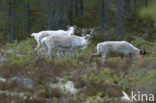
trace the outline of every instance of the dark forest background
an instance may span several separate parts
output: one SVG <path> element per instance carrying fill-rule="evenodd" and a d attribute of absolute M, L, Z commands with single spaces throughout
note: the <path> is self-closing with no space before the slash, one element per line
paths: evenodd
<path fill-rule="evenodd" d="M 148 7 L 152 0 L 0 0 L 0 40 L 7 42 L 5 41 L 11 42 L 15 40 L 16 39 L 20 40 L 25 39 L 25 38 L 30 36 L 32 32 L 38 32 L 42 30 L 49 30 L 66 29 L 67 24 L 68 25 L 76 25 L 80 28 L 100 28 L 101 32 L 102 32 L 99 38 L 107 38 L 107 40 L 113 39 L 112 38 L 112 37 L 116 40 L 118 40 L 125 39 L 125 35 L 130 33 L 137 30 L 135 29 L 139 27 L 135 23 L 140 24 L 140 22 L 144 22 L 140 25 L 149 24 L 150 26 L 153 25 L 150 21 L 141 20 L 140 17 L 138 20 L 138 11 L 144 7 Z M 135 35 L 138 33 L 132 33 Z M 97 33 L 97 35 L 99 34 L 101 33 Z"/>

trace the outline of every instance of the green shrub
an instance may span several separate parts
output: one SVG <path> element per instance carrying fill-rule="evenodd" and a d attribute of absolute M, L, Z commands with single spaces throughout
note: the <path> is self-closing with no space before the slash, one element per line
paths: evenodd
<path fill-rule="evenodd" d="M 147 91 L 150 89 L 152 89 L 152 92 L 156 91 L 156 87 L 154 86 L 156 82 L 156 77 L 155 79 L 156 75 L 156 70 L 152 69 L 154 70 L 147 70 L 142 69 L 135 71 L 131 72 L 127 75 L 124 77 L 123 78 L 120 82 L 119 80 L 119 86 L 123 88 L 125 90 L 130 91 L 136 88 L 136 87 L 139 88 L 140 88 Z"/>
<path fill-rule="evenodd" d="M 34 51 L 34 47 L 35 43 L 33 39 L 29 39 L 29 38 L 26 40 L 24 40 L 18 43 L 19 42 L 15 41 L 12 43 L 7 43 L 5 47 L 5 54 L 8 61 L 8 66 L 19 66 L 30 65 L 35 63 L 35 59 L 36 53 Z"/>
<path fill-rule="evenodd" d="M 145 80 L 143 80 L 144 85 L 140 85 L 144 87 L 143 88 L 146 90 L 149 90 L 155 93 L 156 93 L 156 85 L 155 87 L 156 83 L 156 77 L 155 79 L 156 75 L 156 70 L 151 70 L 147 72 L 145 78 Z"/>
<path fill-rule="evenodd" d="M 147 56 L 149 60 L 156 61 L 156 51 L 155 53 L 156 49 L 156 43 L 147 41 L 143 39 L 140 37 L 136 39 L 137 40 L 132 41 L 133 46 L 134 45 L 141 50 L 144 48 L 147 53 L 148 53 Z"/>
<path fill-rule="evenodd" d="M 120 82 L 119 80 L 119 86 L 120 86 L 125 90 L 130 90 L 134 88 L 134 86 L 136 86 L 141 77 L 142 79 L 144 77 L 143 72 L 144 71 L 139 71 L 135 72 L 137 71 L 133 72 L 130 73 L 124 77 L 123 78 Z"/>
<path fill-rule="evenodd" d="M 151 4 L 148 8 L 145 8 L 145 7 L 142 9 L 141 10 L 139 13 L 139 16 L 143 18 L 152 20 L 156 20 L 156 16 L 155 12 L 156 8 L 156 1 L 154 0 L 153 0 Z"/>
<path fill-rule="evenodd" d="M 102 83 L 103 85 L 110 84 L 116 82 L 120 81 L 119 80 L 119 77 L 112 72 L 109 68 L 105 68 L 102 70 L 98 71 L 91 69 L 90 69 L 89 73 L 83 76 L 83 80 L 92 81 L 90 82 L 97 83 Z"/>

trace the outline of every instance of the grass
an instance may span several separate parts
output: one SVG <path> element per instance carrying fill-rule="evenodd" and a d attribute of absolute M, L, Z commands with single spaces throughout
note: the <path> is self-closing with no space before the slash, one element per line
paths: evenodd
<path fill-rule="evenodd" d="M 117 58 L 109 58 L 106 63 L 106 67 L 102 69 L 100 64 L 101 58 L 95 59 L 93 63 L 90 64 L 88 63 L 89 55 L 96 52 L 96 46 L 97 42 L 91 41 L 90 45 L 83 51 L 77 51 L 77 59 L 71 59 L 70 55 L 61 59 L 55 58 L 55 64 L 51 64 L 50 58 L 45 58 L 41 57 L 36 60 L 36 54 L 34 50 L 36 44 L 33 39 L 30 38 L 21 42 L 16 41 L 11 44 L 6 44 L 3 49 L 5 58 L 8 60 L 8 64 L 1 64 L 0 75 L 5 78 L 8 79 L 14 76 L 19 75 L 23 76 L 28 77 L 34 81 L 36 86 L 30 90 L 22 87 L 17 86 L 9 86 L 4 88 L 5 84 L 0 87 L 0 89 L 12 91 L 12 87 L 16 88 L 19 90 L 30 93 L 30 97 L 37 93 L 38 99 L 30 100 L 19 100 L 19 102 L 24 101 L 26 102 L 39 103 L 45 102 L 45 98 L 50 98 L 59 103 L 65 102 L 60 100 L 60 98 L 67 98 L 75 103 L 81 101 L 83 102 L 87 100 L 98 103 L 109 102 L 113 101 L 113 97 L 117 97 L 121 96 L 122 90 L 128 91 L 135 90 L 141 90 L 147 92 L 155 93 L 156 88 L 155 88 L 154 84 L 156 80 L 155 78 L 156 74 L 154 63 L 156 59 L 155 56 L 155 52 L 152 52 L 150 48 L 152 45 L 152 50 L 156 50 L 156 46 L 154 42 L 150 42 L 146 41 L 141 38 L 138 38 L 131 42 L 141 50 L 141 46 L 145 47 L 149 53 L 146 57 L 147 59 L 146 64 L 142 65 L 138 64 L 136 60 L 131 64 L 124 63 Z M 77 95 L 72 97 L 62 94 L 62 92 L 48 87 L 48 83 L 58 83 L 57 78 L 64 78 L 70 80 L 75 84 L 75 88 L 82 89 Z M 4 103 L 8 98 L 7 96 L 1 99 Z M 15 98 L 11 99 L 18 102 Z M 4 97 L 1 94 L 0 97 Z M 116 101 L 114 102 L 121 103 Z"/>

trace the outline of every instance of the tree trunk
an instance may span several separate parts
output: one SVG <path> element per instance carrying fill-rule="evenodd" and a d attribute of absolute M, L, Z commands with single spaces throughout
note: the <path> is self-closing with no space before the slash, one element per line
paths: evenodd
<path fill-rule="evenodd" d="M 8 42 L 10 42 L 10 43 L 14 41 L 16 38 L 16 14 L 15 10 L 16 2 L 14 1 L 8 1 Z"/>
<path fill-rule="evenodd" d="M 133 8 L 135 12 L 136 10 L 136 0 L 133 0 Z"/>
<path fill-rule="evenodd" d="M 131 13 L 130 0 L 125 0 L 124 9 L 125 7 L 125 15 L 126 17 L 130 17 Z"/>
<path fill-rule="evenodd" d="M 74 0 L 68 0 L 68 6 L 67 10 L 68 14 L 67 13 L 68 16 L 70 26 L 71 25 L 73 25 L 73 2 L 72 1 Z"/>
<path fill-rule="evenodd" d="M 115 14 L 116 14 L 116 40 L 118 41 L 119 40 L 119 35 L 120 35 L 120 21 L 119 21 L 121 19 L 119 18 L 119 10 L 117 9 L 116 13 Z M 117 7 L 118 8 L 118 7 Z"/>
<path fill-rule="evenodd" d="M 105 25 L 105 0 L 102 0 L 101 3 L 101 25 L 104 29 Z"/>
<path fill-rule="evenodd" d="M 56 22 L 55 17 L 56 11 L 55 7 L 56 1 L 54 0 L 48 0 L 49 7 L 48 11 L 49 9 L 48 16 L 48 29 L 51 30 L 56 29 Z"/>
<path fill-rule="evenodd" d="M 80 16 L 82 17 L 83 16 L 84 8 L 83 0 L 79 0 L 80 4 Z"/>
<path fill-rule="evenodd" d="M 31 29 L 30 24 L 30 7 L 29 3 L 24 3 L 23 6 L 24 10 L 23 14 L 24 18 L 23 23 L 23 33 L 25 38 L 26 38 L 28 33 L 29 33 Z"/>
<path fill-rule="evenodd" d="M 120 40 L 120 35 L 121 33 L 121 38 L 124 39 L 125 33 L 124 20 L 125 20 L 124 15 L 123 1 L 121 0 L 117 0 L 116 3 L 117 7 L 116 16 L 116 40 Z"/>
<path fill-rule="evenodd" d="M 110 26 L 111 22 L 110 17 L 111 19 L 110 14 L 110 0 L 107 0 L 107 5 L 106 9 L 107 7 L 106 14 L 106 20 L 107 20 L 106 24 L 107 36 L 107 40 L 110 40 L 111 33 L 110 32 Z"/>
<path fill-rule="evenodd" d="M 79 15 L 79 9 L 78 4 L 78 0 L 74 0 L 75 12 L 76 17 L 80 16 Z"/>
<path fill-rule="evenodd" d="M 145 6 L 148 7 L 149 0 L 145 0 Z"/>
<path fill-rule="evenodd" d="M 60 16 L 59 25 L 62 30 L 64 27 L 64 2 L 65 4 L 64 0 L 61 0 L 60 7 Z"/>
<path fill-rule="evenodd" d="M 122 41 L 123 40 L 125 36 L 125 24 L 124 26 L 125 20 L 125 16 L 124 12 L 125 14 L 124 9 L 124 1 L 122 0 L 120 0 L 120 12 L 121 10 L 120 14 L 121 12 L 120 16 L 120 20 L 121 18 L 120 22 L 121 36 Z"/>

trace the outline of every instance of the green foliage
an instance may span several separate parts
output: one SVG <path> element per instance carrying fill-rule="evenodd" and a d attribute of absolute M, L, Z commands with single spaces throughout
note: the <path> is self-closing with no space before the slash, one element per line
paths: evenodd
<path fill-rule="evenodd" d="M 104 103 L 104 99 L 98 96 L 92 96 L 94 97 L 89 97 L 87 101 L 87 103 Z"/>
<path fill-rule="evenodd" d="M 88 60 L 89 60 L 90 53 L 91 54 L 95 52 L 96 52 L 96 46 L 97 42 L 93 41 L 89 42 L 91 43 L 86 47 L 87 48 L 82 51 L 77 52 L 77 57 L 80 58 L 84 58 Z"/>
<path fill-rule="evenodd" d="M 89 73 L 83 76 L 83 80 L 87 80 L 92 82 L 95 83 L 102 83 L 103 85 L 110 84 L 116 82 L 120 81 L 119 80 L 119 77 L 115 74 L 108 68 L 104 68 L 103 70 L 98 71 L 91 69 L 90 69 Z"/>
<path fill-rule="evenodd" d="M 156 70 L 152 69 L 154 70 L 148 70 L 140 69 L 142 70 L 133 71 L 131 72 L 127 75 L 120 81 L 119 82 L 119 86 L 120 86 L 125 90 L 132 90 L 136 88 L 136 87 L 139 88 L 146 90 L 146 91 L 151 90 L 152 90 L 153 93 L 156 89 L 156 87 L 154 86 L 156 82 L 156 77 L 155 79 L 156 75 Z"/>
<path fill-rule="evenodd" d="M 104 85 L 102 86 L 106 86 L 113 83 L 118 83 L 120 87 L 122 87 L 124 90 L 129 91 L 136 88 L 142 88 L 145 90 L 151 90 L 156 91 L 155 85 L 156 79 L 155 80 L 156 74 L 156 70 L 152 69 L 151 70 L 141 69 L 134 71 L 130 71 L 128 74 L 118 77 L 114 71 L 113 73 L 113 69 L 109 68 L 105 68 L 100 70 L 95 69 L 91 69 L 86 73 L 82 75 L 84 76 L 79 78 L 90 83 Z M 21 41 L 21 42 L 14 41 L 14 43 L 10 44 L 9 42 L 4 48 L 5 53 L 5 57 L 7 58 L 9 67 L 15 66 L 19 66 L 23 68 L 29 70 L 27 69 L 33 68 L 33 72 L 37 71 L 40 65 L 34 66 L 36 64 L 35 61 L 36 54 L 34 50 L 36 44 L 34 39 L 29 39 Z M 69 71 L 64 68 L 70 68 L 70 69 L 72 73 L 72 69 L 81 69 L 90 68 L 90 66 L 88 63 L 89 55 L 96 51 L 96 46 L 97 42 L 95 42 L 91 41 L 91 42 L 84 51 L 77 52 L 77 59 L 73 59 L 68 55 L 63 58 L 55 58 L 55 65 L 52 66 L 57 68 L 55 69 L 61 70 L 58 68 L 63 68 L 63 71 L 59 71 L 59 72 L 63 78 L 70 76 L 68 75 Z M 155 43 L 149 42 L 141 38 L 137 38 L 136 40 L 132 41 L 132 45 L 133 44 L 140 49 L 145 46 L 146 50 L 151 54 L 147 54 L 148 58 L 155 58 L 156 53 L 152 52 L 154 48 L 156 51 L 156 47 Z M 101 98 L 102 92 L 101 94 L 98 90 L 99 93 L 95 94 L 95 96 L 89 98 L 90 103 L 103 103 L 103 101 L 107 101 L 109 97 L 108 98 L 106 93 L 105 97 Z M 38 84 L 42 85 L 44 84 L 43 80 L 36 76 L 33 80 Z M 46 65 L 51 66 L 51 61 L 49 57 L 47 57 L 46 60 L 48 62 L 43 62 L 47 64 Z M 116 58 L 110 58 L 109 61 L 112 62 L 116 61 Z M 56 98 L 56 103 L 57 103 L 57 99 Z M 152 46 L 152 51 L 151 49 Z"/>
<path fill-rule="evenodd" d="M 132 44 L 133 44 L 137 47 L 141 48 L 146 47 L 144 48 L 148 47 L 149 43 L 149 42 L 140 37 L 138 38 L 136 38 L 133 42 L 132 40 Z"/>
<path fill-rule="evenodd" d="M 120 81 L 119 82 L 119 86 L 120 86 L 125 90 L 130 90 L 134 88 L 138 83 L 139 80 L 144 77 L 144 75 L 142 71 L 138 71 L 136 72 L 137 71 L 129 73 L 129 75 L 125 75 L 125 77 L 122 77 L 124 78 Z"/>
<path fill-rule="evenodd" d="M 147 7 L 142 9 L 139 14 L 140 17 L 152 20 L 156 20 L 156 12 L 155 14 L 156 6 L 156 1 L 152 1 L 154 2 L 147 8 Z"/>
<path fill-rule="evenodd" d="M 30 65 L 35 63 L 35 57 L 36 53 L 34 51 L 34 47 L 33 47 L 35 43 L 33 39 L 29 39 L 29 38 L 26 40 L 24 40 L 19 43 L 18 44 L 17 40 L 10 44 L 11 43 L 7 43 L 5 47 L 5 54 L 8 61 L 8 66 L 23 66 L 25 65 L 31 67 Z"/>
<path fill-rule="evenodd" d="M 96 94 L 98 95 L 92 96 L 87 98 L 87 103 L 104 103 L 107 102 L 105 103 L 109 102 L 107 103 L 111 102 L 111 99 L 107 96 L 109 95 L 107 95 L 103 97 L 100 96 L 102 95 L 99 91 L 99 93 Z"/>
<path fill-rule="evenodd" d="M 74 24 L 75 24 L 79 27 L 85 28 L 84 27 L 86 28 L 95 27 L 99 25 L 100 24 L 96 16 L 90 15 L 89 16 L 85 16 L 82 18 L 78 18 L 74 19 Z"/>
<path fill-rule="evenodd" d="M 156 75 L 156 70 L 151 70 L 149 71 L 148 71 L 146 75 L 145 80 L 141 80 L 144 82 L 143 88 L 145 88 L 145 90 L 149 90 L 155 93 L 156 93 L 156 86 L 155 88 L 156 82 L 156 77 L 155 79 Z"/>
<path fill-rule="evenodd" d="M 34 68 L 33 66 L 35 63 L 36 55 L 37 55 L 35 51 L 34 50 L 36 44 L 34 39 L 29 39 L 29 38 L 26 40 L 22 40 L 24 41 L 19 42 L 16 40 L 12 43 L 7 43 L 4 48 L 5 56 L 6 57 L 8 62 L 7 66 L 11 67 L 12 66 L 24 66 L 24 68 Z M 68 54 L 62 58 L 57 58 L 57 55 L 55 55 L 55 60 L 54 60 L 56 65 L 64 66 L 65 65 L 71 68 L 82 68 L 86 65 L 84 61 L 81 60 L 88 60 L 85 62 L 88 62 L 89 56 L 95 49 L 94 50 L 95 45 L 96 44 L 92 43 L 83 51 L 78 51 L 77 53 L 77 57 L 78 58 L 74 59 Z M 51 64 L 52 61 L 49 56 L 45 58 L 47 64 Z M 3 66 L 2 64 L 1 67 Z"/>
<path fill-rule="evenodd" d="M 138 38 L 133 41 L 132 40 L 132 44 L 134 44 L 137 48 L 141 49 L 139 50 L 145 49 L 145 50 L 148 54 L 147 55 L 149 60 L 156 61 L 156 51 L 155 53 L 156 49 L 156 43 L 147 41 L 143 39 L 140 37 Z"/>
<path fill-rule="evenodd" d="M 55 64 L 59 65 L 63 65 L 61 66 L 65 65 L 71 68 L 78 68 L 79 67 L 80 68 L 84 66 L 85 64 L 77 59 L 73 59 L 73 58 L 67 55 L 68 56 L 66 56 L 62 58 L 55 58 Z"/>
<path fill-rule="evenodd" d="M 60 103 L 54 96 L 52 99 L 52 103 Z"/>

